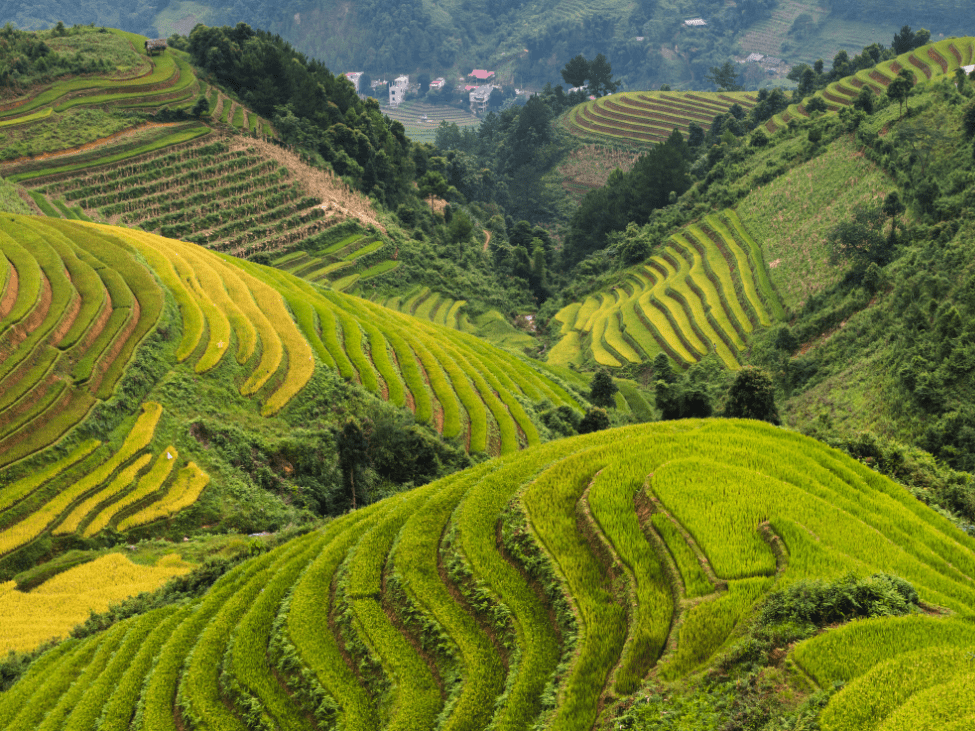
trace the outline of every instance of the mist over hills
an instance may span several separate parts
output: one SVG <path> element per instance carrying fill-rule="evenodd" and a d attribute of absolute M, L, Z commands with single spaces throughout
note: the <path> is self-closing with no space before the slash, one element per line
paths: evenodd
<path fill-rule="evenodd" d="M 698 89 L 712 88 L 703 81 L 709 67 L 754 52 L 784 58 L 788 64 L 828 59 L 842 49 L 852 52 L 906 25 L 928 28 L 935 39 L 956 34 L 975 21 L 975 10 L 962 0 L 939 0 L 923 3 L 872 0 L 844 5 L 793 0 L 746 0 L 733 6 L 720 2 L 647 2 L 548 0 L 530 3 L 422 2 L 389 3 L 384 0 L 301 2 L 274 4 L 242 0 L 233 3 L 141 0 L 124 8 L 98 3 L 27 2 L 6 0 L 0 6 L 0 17 L 23 29 L 41 29 L 57 22 L 106 25 L 152 36 L 188 35 L 196 23 L 216 26 L 243 23 L 279 34 L 302 52 L 325 63 L 332 71 L 365 70 L 375 77 L 408 73 L 458 71 L 489 65 L 501 72 L 505 82 L 523 86 L 560 82 L 558 71 L 565 60 L 580 52 L 590 57 L 603 52 L 630 89 L 679 83 Z M 686 28 L 684 19 L 705 17 L 708 27 Z"/>

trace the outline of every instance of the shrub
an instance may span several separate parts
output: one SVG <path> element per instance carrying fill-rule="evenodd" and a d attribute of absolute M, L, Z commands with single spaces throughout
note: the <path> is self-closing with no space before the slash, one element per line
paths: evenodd
<path fill-rule="evenodd" d="M 579 424 L 578 430 L 580 434 L 585 434 L 607 429 L 610 425 L 609 417 L 604 409 L 596 407 L 589 410 L 581 420 Z"/>
<path fill-rule="evenodd" d="M 773 380 L 766 371 L 749 366 L 740 370 L 729 391 L 724 413 L 725 417 L 763 420 L 775 424 L 780 423 L 774 398 L 775 394 Z"/>
<path fill-rule="evenodd" d="M 906 615 L 916 609 L 919 602 L 919 596 L 912 584 L 901 578 L 882 573 L 861 579 L 851 574 L 834 581 L 809 580 L 796 582 L 785 589 L 770 594 L 759 616 L 759 624 L 767 626 L 790 623 L 801 625 L 814 625 L 820 627 L 857 618 Z"/>

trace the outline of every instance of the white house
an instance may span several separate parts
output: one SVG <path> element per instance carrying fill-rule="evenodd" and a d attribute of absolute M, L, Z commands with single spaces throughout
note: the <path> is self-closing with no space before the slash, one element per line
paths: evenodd
<path fill-rule="evenodd" d="M 394 83 L 389 86 L 389 103 L 390 107 L 396 107 L 404 100 L 409 82 L 409 77 L 405 75 L 401 75 L 396 78 Z"/>
<path fill-rule="evenodd" d="M 688 19 L 684 20 L 684 25 L 690 27 L 702 27 L 707 25 L 707 22 L 701 18 L 695 18 L 693 19 Z"/>
<path fill-rule="evenodd" d="M 471 111 L 477 113 L 482 112 L 486 110 L 491 94 L 495 87 L 492 85 L 483 85 L 471 88 L 469 95 Z"/>
<path fill-rule="evenodd" d="M 360 80 L 364 72 L 346 72 L 344 75 L 350 80 L 355 88 L 357 94 L 361 93 L 360 84 Z"/>

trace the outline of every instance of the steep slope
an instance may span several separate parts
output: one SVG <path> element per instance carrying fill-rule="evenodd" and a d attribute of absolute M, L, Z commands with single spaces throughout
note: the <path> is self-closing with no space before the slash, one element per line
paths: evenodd
<path fill-rule="evenodd" d="M 240 493 L 226 471 L 239 461 L 209 453 L 206 418 L 279 434 L 296 428 L 330 427 L 342 410 L 365 396 L 341 387 L 344 381 L 411 413 L 414 421 L 430 426 L 459 448 L 482 454 L 509 453 L 540 442 L 547 436 L 533 405 L 581 407 L 578 398 L 556 378 L 469 335 L 391 311 L 358 298 L 324 290 L 282 272 L 139 231 L 85 223 L 5 214 L 0 220 L 0 464 L 4 490 L 0 502 L 0 555 L 36 549 L 42 536 L 94 537 L 106 530 L 129 531 L 172 518 L 201 499 L 215 473 L 214 498 L 191 522 L 236 520 L 223 501 L 250 504 L 239 509 L 253 528 L 300 517 L 292 495 L 283 505 L 266 495 Z M 259 477 L 269 487 L 289 477 L 302 448 L 291 447 L 278 466 L 281 478 Z M 317 457 L 323 465 L 334 461 L 334 453 Z M 325 477 L 316 475 L 315 489 L 323 490 Z M 240 432 L 229 444 L 248 439 Z"/>
<path fill-rule="evenodd" d="M 924 603 L 970 615 L 975 607 L 975 542 L 882 476 L 817 442 L 753 421 L 687 421 L 606 432 L 552 443 L 506 457 L 354 512 L 231 571 L 197 602 L 129 619 L 84 640 L 66 642 L 37 660 L 28 674 L 0 699 L 0 725 L 19 728 L 101 715 L 103 726 L 134 717 L 133 728 L 240 727 L 241 714 L 292 729 L 339 723 L 345 729 L 523 728 L 584 729 L 612 720 L 614 702 L 632 695 L 652 671 L 662 678 L 682 679 L 729 646 L 765 595 L 804 580 L 887 572 L 912 582 Z M 924 634 L 954 643 L 972 642 L 972 625 L 946 617 L 884 618 L 829 632 L 796 650 L 796 659 L 824 686 L 845 666 L 846 678 L 869 671 L 871 663 L 926 644 L 907 640 Z M 945 672 L 911 686 L 919 692 L 890 719 L 900 729 L 906 717 L 938 719 L 938 704 L 955 692 L 970 700 L 970 686 Z M 117 644 L 147 632 L 153 633 L 133 661 L 119 668 Z M 882 669 L 897 682 L 908 674 L 909 662 Z M 903 686 L 867 686 L 869 692 L 904 695 Z M 862 692 L 853 685 L 836 697 L 837 719 L 847 694 Z M 971 720 L 971 706 L 954 701 L 960 719 Z M 80 682 L 87 688 L 84 707 L 73 702 Z M 870 640 L 877 636 L 906 638 L 892 645 Z M 839 719 L 829 729 L 864 728 Z M 914 728 L 937 728 L 930 720 Z"/>
<path fill-rule="evenodd" d="M 642 264 L 621 273 L 619 286 L 591 294 L 583 301 L 568 304 L 555 315 L 562 338 L 547 354 L 549 363 L 582 365 L 592 360 L 599 366 L 615 367 L 648 361 L 661 352 L 681 364 L 689 364 L 715 352 L 726 367 L 737 370 L 751 332 L 785 316 L 780 299 L 770 280 L 761 246 L 752 238 L 734 211 L 726 211 L 684 228 Z"/>

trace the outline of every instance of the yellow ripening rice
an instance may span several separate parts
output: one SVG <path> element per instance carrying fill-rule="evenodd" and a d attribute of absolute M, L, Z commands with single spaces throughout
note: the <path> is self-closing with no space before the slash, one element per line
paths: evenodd
<path fill-rule="evenodd" d="M 70 569 L 50 579 L 29 592 L 18 591 L 13 581 L 0 585 L 0 653 L 14 651 L 29 651 L 48 640 L 66 637 L 73 627 L 87 619 L 90 612 L 104 612 L 113 604 L 140 593 L 156 590 L 172 577 L 188 573 L 192 567 L 175 554 L 170 554 L 158 560 L 154 566 L 136 565 L 121 553 L 111 553 L 86 564 Z"/>

